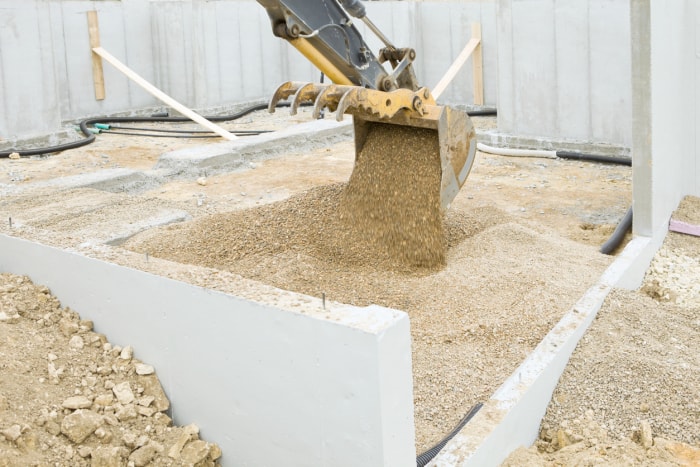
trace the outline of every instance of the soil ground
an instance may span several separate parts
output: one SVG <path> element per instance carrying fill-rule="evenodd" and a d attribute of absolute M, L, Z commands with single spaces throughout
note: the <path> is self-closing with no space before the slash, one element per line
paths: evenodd
<path fill-rule="evenodd" d="M 0 161 L 4 166 L 0 174 L 0 215 L 9 221 L 0 231 L 73 250 L 92 256 L 261 301 L 276 295 L 270 285 L 318 297 L 325 292 L 331 300 L 360 305 L 375 303 L 407 311 L 412 325 L 417 444 L 419 453 L 445 435 L 472 405 L 487 398 L 613 260 L 597 251 L 623 216 L 631 200 L 631 172 L 628 167 L 560 160 L 513 158 L 479 153 L 470 177 L 450 209 L 445 223 L 451 239 L 445 269 L 427 274 L 404 275 L 391 271 L 341 270 L 301 249 L 269 250 L 235 259 L 217 257 L 211 252 L 241 235 L 249 240 L 257 229 L 240 221 L 264 215 L 271 210 L 294 206 L 302 208 L 301 215 L 318 212 L 318 195 L 346 183 L 353 168 L 354 150 L 351 140 L 308 152 L 299 147 L 280 157 L 252 164 L 246 169 L 199 178 L 170 180 L 146 192 L 110 191 L 79 187 L 69 188 L 47 183 L 61 176 L 83 175 L 107 168 L 150 169 L 165 151 L 202 144 L 202 140 L 191 140 L 101 135 L 93 145 L 47 157 Z M 295 118 L 258 112 L 236 123 L 240 129 L 270 129 L 309 120 L 305 112 Z M 156 248 L 191 231 L 209 232 L 197 249 L 183 250 L 186 257 L 170 257 Z M 493 127 L 494 119 L 474 118 L 477 128 Z M 212 226 L 224 221 L 240 230 L 212 230 Z M 697 394 L 697 365 L 691 369 Z M 152 260 L 143 261 L 146 251 Z M 267 285 L 256 282 L 263 277 Z"/>

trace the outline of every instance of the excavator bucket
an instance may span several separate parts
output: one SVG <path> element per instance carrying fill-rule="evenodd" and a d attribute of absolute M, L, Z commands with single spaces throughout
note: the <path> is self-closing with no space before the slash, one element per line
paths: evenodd
<path fill-rule="evenodd" d="M 426 147 L 438 143 L 441 171 L 440 203 L 443 209 L 447 209 L 466 180 L 475 159 L 477 141 L 473 125 L 467 113 L 447 106 L 437 106 L 427 87 L 414 91 L 403 89 L 386 92 L 355 86 L 296 82 L 288 82 L 281 85 L 274 94 L 269 104 L 269 111 L 273 112 L 278 102 L 292 97 L 291 110 L 293 115 L 302 103 L 314 103 L 313 115 L 317 118 L 324 108 L 335 111 L 337 120 L 341 121 L 345 113 L 353 116 L 356 158 L 361 152 L 374 125 L 386 124 L 427 129 L 433 136 L 433 141 L 425 141 Z"/>

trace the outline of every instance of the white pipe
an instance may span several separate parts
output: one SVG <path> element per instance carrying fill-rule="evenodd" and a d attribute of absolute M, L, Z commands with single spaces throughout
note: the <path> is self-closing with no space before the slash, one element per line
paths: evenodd
<path fill-rule="evenodd" d="M 522 149 L 500 148 L 492 147 L 482 143 L 477 143 L 477 149 L 482 152 L 487 153 L 504 156 L 527 157 L 544 158 L 557 159 L 556 151 L 551 150 L 532 150 Z"/>

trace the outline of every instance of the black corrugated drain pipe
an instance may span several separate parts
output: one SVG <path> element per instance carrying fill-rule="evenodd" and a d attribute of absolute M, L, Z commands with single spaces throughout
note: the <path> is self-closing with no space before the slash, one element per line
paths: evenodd
<path fill-rule="evenodd" d="M 452 431 L 439 442 L 424 452 L 417 456 L 416 461 L 417 467 L 425 467 L 444 447 L 476 414 L 482 407 L 484 403 L 478 403 L 472 407 Z"/>

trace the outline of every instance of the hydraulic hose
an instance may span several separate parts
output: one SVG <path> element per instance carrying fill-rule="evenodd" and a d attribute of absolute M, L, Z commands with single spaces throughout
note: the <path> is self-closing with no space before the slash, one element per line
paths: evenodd
<path fill-rule="evenodd" d="M 425 467 L 444 447 L 476 414 L 482 407 L 484 403 L 478 403 L 472 407 L 452 431 L 436 444 L 424 452 L 417 456 L 416 461 L 417 467 Z"/>
<path fill-rule="evenodd" d="M 177 123 L 190 122 L 191 120 L 185 117 L 159 117 L 100 117 L 87 119 L 80 122 L 79 127 L 85 137 L 83 139 L 67 143 L 41 148 L 22 150 L 15 149 L 0 151 L 0 158 L 7 158 L 13 153 L 17 153 L 20 157 L 24 157 L 59 152 L 80 147 L 92 143 L 95 139 L 95 135 L 88 125 L 93 125 L 97 123 L 125 123 L 154 122 Z M 205 117 L 208 121 L 218 122 L 229 121 L 238 119 L 255 111 L 267 109 L 268 104 L 260 103 L 246 108 L 236 113 L 228 115 Z M 288 102 L 277 103 L 277 107 L 283 107 L 290 106 Z"/>

